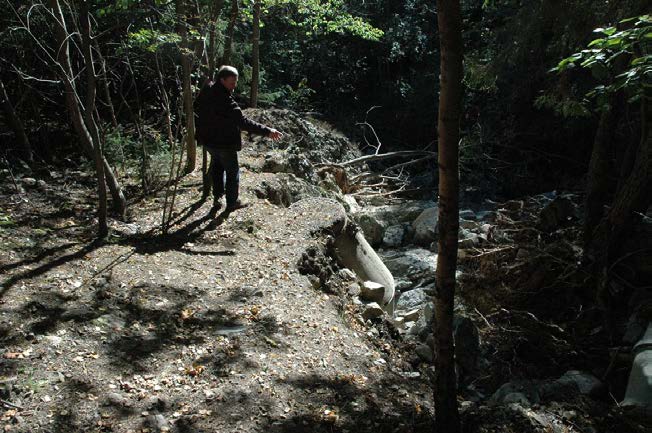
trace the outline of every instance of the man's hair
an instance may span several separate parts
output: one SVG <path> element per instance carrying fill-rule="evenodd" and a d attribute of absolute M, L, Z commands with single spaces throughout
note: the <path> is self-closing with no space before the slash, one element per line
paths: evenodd
<path fill-rule="evenodd" d="M 218 79 L 224 79 L 228 77 L 238 77 L 238 72 L 236 68 L 232 66 L 224 65 L 219 68 L 217 76 Z"/>

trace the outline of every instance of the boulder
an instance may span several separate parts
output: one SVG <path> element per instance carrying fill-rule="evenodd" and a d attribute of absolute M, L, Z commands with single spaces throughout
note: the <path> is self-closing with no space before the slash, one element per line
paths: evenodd
<path fill-rule="evenodd" d="M 478 222 L 465 219 L 460 219 L 459 223 L 460 227 L 466 230 L 477 230 L 479 226 Z"/>
<path fill-rule="evenodd" d="M 574 206 L 571 200 L 564 197 L 559 196 L 544 207 L 540 213 L 538 223 L 539 228 L 544 231 L 551 232 L 564 225 L 572 218 L 575 217 L 575 211 Z"/>
<path fill-rule="evenodd" d="M 29 177 L 25 177 L 20 180 L 24 186 L 29 187 L 33 187 L 37 186 L 37 180 L 33 178 Z"/>
<path fill-rule="evenodd" d="M 256 187 L 254 191 L 257 197 L 262 199 L 266 199 L 274 204 L 287 207 L 296 202 L 303 199 L 318 196 L 322 194 L 318 188 L 298 178 L 294 175 L 290 173 L 279 173 L 275 176 L 264 180 Z"/>
<path fill-rule="evenodd" d="M 411 223 L 426 209 L 436 205 L 433 201 L 419 201 L 411 200 L 400 203 L 389 205 L 383 205 L 365 209 L 363 209 L 362 214 L 373 214 L 378 218 L 388 223 L 394 224 L 403 223 Z"/>
<path fill-rule="evenodd" d="M 461 229 L 460 237 L 458 241 L 458 245 L 460 249 L 465 249 L 472 248 L 480 246 L 483 239 L 477 234 L 470 232 L 467 230 Z"/>
<path fill-rule="evenodd" d="M 531 404 L 538 404 L 540 401 L 540 396 L 536 382 L 524 380 L 522 381 L 515 381 L 506 383 L 499 388 L 490 398 L 490 402 L 494 404 L 507 404 L 517 402 Z"/>
<path fill-rule="evenodd" d="M 419 307 L 428 302 L 429 302 L 429 298 L 423 289 L 417 288 L 400 294 L 396 304 L 396 309 L 399 310 L 409 311 Z"/>
<path fill-rule="evenodd" d="M 285 172 L 289 172 L 291 168 L 288 163 L 287 156 L 280 152 L 271 152 L 266 154 L 262 169 L 263 172 L 278 173 Z"/>
<path fill-rule="evenodd" d="M 409 334 L 417 337 L 423 341 L 427 340 L 428 336 L 432 334 L 432 325 L 434 317 L 434 307 L 433 302 L 428 301 L 422 306 L 420 315 L 416 322 L 412 322 L 415 324 L 409 329 Z"/>
<path fill-rule="evenodd" d="M 338 271 L 338 274 L 343 280 L 348 281 L 352 281 L 356 280 L 356 276 L 354 272 L 347 268 L 343 268 Z"/>
<path fill-rule="evenodd" d="M 384 314 L 384 310 L 381 308 L 379 304 L 375 302 L 371 302 L 363 306 L 362 315 L 363 319 L 368 320 L 374 319 L 380 317 Z"/>
<path fill-rule="evenodd" d="M 412 225 L 414 229 L 414 243 L 418 245 L 430 245 L 437 237 L 438 207 L 434 206 L 424 210 L 414 221 Z"/>
<path fill-rule="evenodd" d="M 394 207 L 390 207 L 390 210 L 394 219 L 394 221 L 404 223 L 411 223 L 427 209 L 437 205 L 435 201 L 427 200 L 414 201 L 414 200 L 402 204 L 394 205 Z"/>
<path fill-rule="evenodd" d="M 581 394 L 588 395 L 594 397 L 599 396 L 604 390 L 604 386 L 601 381 L 594 376 L 592 374 L 575 370 L 571 370 L 566 372 L 563 376 L 556 380 L 555 384 L 562 386 L 573 384 Z"/>
<path fill-rule="evenodd" d="M 353 282 L 348 286 L 347 290 L 348 294 L 353 297 L 359 296 L 361 292 L 361 285 L 357 282 Z"/>
<path fill-rule="evenodd" d="M 383 244 L 389 247 L 400 247 L 404 242 L 406 237 L 407 231 L 407 227 L 402 224 L 400 225 L 393 225 L 388 227 L 385 231 L 383 238 Z"/>
<path fill-rule="evenodd" d="M 363 214 L 356 219 L 356 220 L 363 232 L 365 237 L 371 246 L 377 246 L 382 243 L 385 231 L 387 227 L 387 223 L 372 214 Z"/>
<path fill-rule="evenodd" d="M 400 278 L 396 278 L 395 281 L 395 287 L 397 291 L 402 292 L 406 291 L 414 287 L 414 282 L 411 281 L 407 279 Z"/>
<path fill-rule="evenodd" d="M 422 317 L 426 320 L 428 324 L 432 323 L 432 322 L 434 318 L 434 306 L 433 302 L 429 302 L 424 305 L 423 309 L 423 313 Z"/>
<path fill-rule="evenodd" d="M 382 303 L 384 298 L 386 288 L 381 284 L 371 281 L 365 281 L 360 287 L 360 298 L 365 301 L 373 302 Z"/>
<path fill-rule="evenodd" d="M 426 249 L 418 248 L 408 250 L 387 252 L 383 254 L 383 258 L 386 265 L 393 275 L 400 279 L 406 279 L 415 284 L 419 283 L 424 284 L 429 283 L 435 280 L 437 254 Z"/>
<path fill-rule="evenodd" d="M 424 361 L 430 363 L 434 362 L 434 352 L 432 348 L 426 344 L 419 344 L 415 349 L 415 353 Z"/>
<path fill-rule="evenodd" d="M 407 202 L 391 205 L 383 205 L 365 208 L 353 213 L 353 218 L 363 229 L 365 235 L 372 245 L 377 245 L 381 242 L 383 238 L 382 234 L 378 237 L 375 232 L 367 229 L 380 226 L 383 233 L 388 226 L 406 223 L 410 224 L 427 208 L 433 206 L 433 202 L 427 201 L 407 201 Z M 372 227 L 368 227 L 373 220 Z"/>

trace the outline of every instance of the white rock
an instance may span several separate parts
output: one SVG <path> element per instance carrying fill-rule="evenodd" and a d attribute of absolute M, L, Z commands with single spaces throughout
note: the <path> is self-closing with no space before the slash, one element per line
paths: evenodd
<path fill-rule="evenodd" d="M 384 311 L 377 302 L 372 302 L 365 305 L 362 313 L 362 317 L 366 320 L 372 319 L 380 317 L 384 314 Z"/>
<path fill-rule="evenodd" d="M 409 311 L 402 311 L 398 313 L 397 314 L 401 315 L 405 321 L 415 321 L 419 318 L 421 309 L 413 309 Z"/>
<path fill-rule="evenodd" d="M 24 178 L 22 178 L 21 181 L 25 186 L 31 187 L 36 186 L 37 182 L 36 179 L 28 177 Z"/>
<path fill-rule="evenodd" d="M 382 303 L 384 297 L 385 291 L 385 287 L 381 284 L 371 281 L 365 281 L 360 289 L 360 297 L 364 300 L 373 302 Z"/>

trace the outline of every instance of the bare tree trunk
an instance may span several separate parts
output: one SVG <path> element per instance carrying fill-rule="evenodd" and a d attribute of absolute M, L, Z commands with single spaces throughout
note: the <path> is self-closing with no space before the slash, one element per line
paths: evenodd
<path fill-rule="evenodd" d="M 78 103 L 78 95 L 73 78 L 74 76 L 69 55 L 68 32 L 66 28 L 64 17 L 59 4 L 58 0 L 49 0 L 53 15 L 56 19 L 55 34 L 59 47 L 57 55 L 59 74 L 64 84 L 66 104 L 74 127 L 79 136 L 82 148 L 89 158 L 95 158 L 95 146 L 100 144 L 95 142 L 85 123 L 83 114 Z M 126 201 L 118 183 L 107 161 L 103 158 L 103 162 L 105 174 L 109 183 L 109 187 L 113 195 L 114 205 L 121 216 L 124 216 L 124 212 L 126 208 Z"/>
<path fill-rule="evenodd" d="M 103 158 L 103 162 L 106 180 L 109 191 L 112 197 L 113 209 L 123 221 L 126 218 L 127 202 L 121 186 L 113 168 L 108 162 L 104 156 Z"/>
<path fill-rule="evenodd" d="M 215 0 L 212 11 L 209 26 L 209 38 L 207 50 L 207 72 L 206 76 L 211 82 L 215 77 L 217 49 L 216 32 L 218 20 L 224 5 L 224 0 Z"/>
<path fill-rule="evenodd" d="M 95 48 L 97 52 L 102 66 L 101 68 L 101 72 L 103 88 L 107 106 L 108 106 L 111 117 L 112 124 L 114 128 L 118 128 L 118 124 L 113 103 L 112 100 L 110 91 L 108 78 L 106 72 L 106 61 L 102 55 L 97 40 L 93 40 Z"/>
<path fill-rule="evenodd" d="M 440 42 L 440 87 L 438 125 L 439 201 L 438 243 L 439 251 L 437 262 L 436 279 L 434 332 L 435 338 L 435 364 L 436 378 L 434 396 L 436 414 L 435 427 L 436 432 L 456 433 L 461 432 L 457 404 L 457 389 L 454 356 L 453 325 L 453 311 L 456 281 L 455 277 L 457 262 L 459 219 L 459 180 L 458 163 L 461 105 L 462 101 L 463 51 L 461 28 L 460 0 L 437 0 L 437 13 Z"/>
<path fill-rule="evenodd" d="M 91 48 L 90 23 L 88 8 L 88 1 L 82 0 L 80 3 L 80 23 L 82 38 L 82 48 L 86 72 L 86 97 L 84 111 L 85 121 L 94 143 L 93 148 L 93 157 L 95 165 L 98 188 L 98 224 L 99 222 L 98 236 L 103 239 L 108 234 L 107 213 L 107 195 L 105 177 L 105 173 L 98 129 L 94 118 L 96 89 L 96 80 L 95 71 Z"/>
<path fill-rule="evenodd" d="M 134 111 L 126 100 L 123 94 L 121 92 L 121 97 L 134 123 L 141 149 L 141 161 L 140 170 L 141 186 L 144 194 L 148 194 L 150 189 L 149 168 L 150 166 L 149 161 L 150 157 L 147 149 L 143 131 L 142 106 L 138 85 L 135 78 L 135 74 L 132 65 L 131 59 L 128 51 L 125 51 L 126 64 L 130 73 L 132 84 L 131 88 L 133 88 L 136 96 L 136 110 Z"/>
<path fill-rule="evenodd" d="M 238 0 L 231 0 L 231 7 L 230 18 L 226 34 L 223 54 L 221 62 L 221 65 L 228 65 L 231 61 L 233 39 L 235 26 L 237 19 L 239 13 Z"/>
<path fill-rule="evenodd" d="M 604 208 L 607 203 L 609 188 L 611 181 L 609 174 L 609 151 L 615 127 L 615 117 L 613 105 L 611 102 L 605 111 L 601 114 L 599 123 L 594 140 L 587 179 L 587 190 L 585 202 L 585 218 L 583 232 L 584 253 L 588 254 L 594 231 L 604 214 Z"/>
<path fill-rule="evenodd" d="M 632 170 L 622 187 L 617 193 L 608 214 L 604 217 L 596 229 L 592 247 L 593 251 L 602 251 L 597 258 L 603 267 L 607 267 L 617 259 L 622 245 L 626 239 L 627 232 L 638 218 L 640 214 L 645 214 L 652 203 L 652 137 L 649 130 L 649 124 L 652 120 L 652 112 L 644 96 L 641 101 L 641 138 Z"/>
<path fill-rule="evenodd" d="M 69 37 L 64 18 L 58 0 L 49 0 L 53 15 L 56 20 L 55 31 L 55 36 L 60 48 L 57 52 L 57 58 L 58 62 L 55 66 L 58 70 L 59 75 L 64 84 L 64 91 L 66 103 L 73 126 L 79 136 L 82 149 L 90 159 L 94 159 L 94 147 L 93 138 L 84 121 L 84 117 L 78 102 L 79 99 L 74 80 L 74 76 L 70 59 L 68 40 Z M 106 180 L 113 199 L 114 210 L 119 214 L 121 218 L 124 218 L 126 210 L 126 201 L 120 185 L 112 169 L 104 157 L 103 162 Z"/>
<path fill-rule="evenodd" d="M 30 141 L 27 136 L 22 122 L 20 118 L 16 113 L 7 93 L 2 80 L 0 80 L 0 102 L 6 119 L 9 125 L 13 130 L 17 140 L 20 143 L 24 161 L 31 163 L 33 160 L 33 153 Z"/>
<path fill-rule="evenodd" d="M 224 0 L 216 0 L 211 9 L 208 27 L 208 45 L 206 48 L 206 72 L 205 74 L 207 81 L 213 81 L 215 78 L 215 69 L 216 67 L 215 62 L 217 59 L 217 23 L 220 17 L 220 14 L 224 5 Z"/>
<path fill-rule="evenodd" d="M 191 82 L 191 61 L 187 36 L 187 29 L 185 7 L 185 0 L 176 0 L 177 27 L 177 31 L 181 37 L 181 59 L 182 65 L 183 97 L 184 111 L 186 126 L 186 132 L 185 136 L 187 157 L 185 171 L 186 174 L 194 171 L 196 166 L 196 148 L 194 118 L 193 97 Z"/>
<path fill-rule="evenodd" d="M 261 7 L 260 0 L 254 0 L 253 9 L 253 25 L 252 48 L 252 76 L 250 100 L 250 105 L 253 109 L 257 107 L 259 80 L 259 71 L 260 67 L 259 56 L 260 28 L 260 12 Z"/>

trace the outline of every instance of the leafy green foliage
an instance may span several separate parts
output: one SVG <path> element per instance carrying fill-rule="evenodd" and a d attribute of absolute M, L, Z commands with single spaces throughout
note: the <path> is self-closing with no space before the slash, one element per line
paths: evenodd
<path fill-rule="evenodd" d="M 557 114 L 565 118 L 590 117 L 591 114 L 583 101 L 578 101 L 568 98 L 560 98 L 554 94 L 545 94 L 540 96 L 535 100 L 534 105 L 537 108 L 545 108 L 552 109 Z"/>
<path fill-rule="evenodd" d="M 350 34 L 366 40 L 379 40 L 383 35 L 383 31 L 373 26 L 363 19 L 348 12 L 345 0 L 329 0 L 325 1 L 315 0 L 261 0 L 263 11 L 268 13 L 273 9 L 279 10 L 285 7 L 293 8 L 297 15 L 288 21 L 288 23 L 301 29 L 308 36 L 333 33 L 342 34 Z M 253 4 L 253 0 L 245 0 L 245 4 Z"/>
<path fill-rule="evenodd" d="M 649 52 L 652 41 L 652 18 L 649 14 L 620 21 L 620 30 L 616 27 L 601 27 L 594 30 L 600 37 L 590 42 L 587 48 L 560 61 L 553 71 L 562 72 L 575 67 L 589 69 L 600 84 L 594 87 L 586 96 L 596 97 L 601 105 L 606 101 L 605 97 L 620 90 L 624 90 L 629 96 L 629 101 L 633 102 L 640 99 L 652 81 L 652 56 Z"/>
<path fill-rule="evenodd" d="M 126 40 L 133 46 L 143 49 L 150 52 L 156 52 L 162 44 L 175 44 L 180 42 L 181 40 L 180 36 L 176 33 L 164 32 L 148 29 L 141 29 L 129 33 Z"/>
<path fill-rule="evenodd" d="M 464 64 L 464 83 L 467 88 L 476 91 L 487 92 L 491 93 L 497 90 L 496 81 L 497 83 L 497 77 L 490 63 L 487 59 L 480 59 L 476 56 L 469 55 L 465 57 Z"/>

